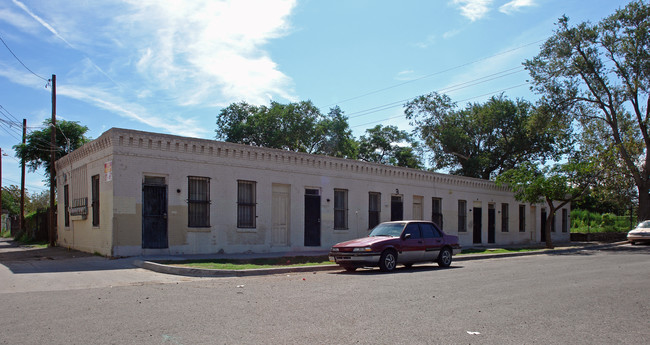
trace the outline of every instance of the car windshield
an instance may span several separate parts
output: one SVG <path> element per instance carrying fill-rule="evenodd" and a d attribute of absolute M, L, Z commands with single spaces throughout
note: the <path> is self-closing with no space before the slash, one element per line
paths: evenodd
<path fill-rule="evenodd" d="M 384 223 L 378 225 L 373 229 L 369 235 L 369 237 L 378 236 L 387 236 L 396 237 L 400 236 L 404 227 L 405 223 Z"/>
<path fill-rule="evenodd" d="M 638 228 L 650 228 L 650 221 L 644 221 L 640 223 L 639 222 Z"/>

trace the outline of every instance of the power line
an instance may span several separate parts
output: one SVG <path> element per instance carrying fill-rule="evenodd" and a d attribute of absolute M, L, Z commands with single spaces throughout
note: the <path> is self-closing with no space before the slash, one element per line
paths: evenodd
<path fill-rule="evenodd" d="M 443 70 L 432 73 L 410 80 L 390 86 L 379 89 L 365 93 L 361 95 L 345 99 L 341 101 L 329 104 L 324 107 L 325 108 L 336 105 L 346 102 L 364 97 L 384 91 L 417 81 L 441 74 L 464 67 L 483 61 L 518 50 L 534 44 L 536 44 L 548 40 L 545 38 L 529 43 L 504 51 L 498 53 L 487 57 L 482 58 L 456 66 Z"/>
<path fill-rule="evenodd" d="M 47 82 L 49 82 L 49 80 L 39 75 L 34 72 L 21 61 L 14 53 L 9 47 L 6 43 L 2 38 L 2 36 L 0 36 L 0 40 L 9 51 L 20 64 L 31 73 L 35 76 Z"/>
<path fill-rule="evenodd" d="M 474 86 L 510 75 L 524 71 L 522 66 L 517 67 L 504 70 L 485 76 L 465 82 L 446 87 L 435 91 L 439 93 L 444 92 L 451 92 Z M 396 101 L 368 109 L 358 111 L 348 114 L 348 119 L 359 117 L 367 115 L 384 110 L 400 106 L 404 103 L 414 98 L 414 96 L 403 100 Z"/>
<path fill-rule="evenodd" d="M 504 91 L 516 88 L 523 86 L 528 85 L 528 83 L 523 83 L 518 85 L 517 85 L 492 92 L 472 97 L 468 98 L 458 101 L 459 102 L 464 102 L 473 99 L 486 96 L 493 95 L 497 94 Z M 383 119 L 362 124 L 353 126 L 350 126 L 350 128 L 354 128 L 358 127 L 365 126 L 372 124 L 379 123 L 389 120 L 397 119 L 403 117 L 403 115 L 399 115 Z M 388 109 L 390 108 L 385 108 Z"/>

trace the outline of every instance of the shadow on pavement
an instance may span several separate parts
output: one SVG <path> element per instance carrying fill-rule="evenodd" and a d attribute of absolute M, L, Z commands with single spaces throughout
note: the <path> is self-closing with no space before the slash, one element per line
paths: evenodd
<path fill-rule="evenodd" d="M 60 247 L 52 247 L 40 248 L 21 245 L 9 238 L 0 238 L 0 264 L 4 265 L 15 274 L 44 273 L 85 271 L 115 270 L 118 269 L 137 268 L 132 264 L 132 260 L 125 259 L 119 260 L 112 260 L 99 256 L 74 250 L 70 250 Z"/>

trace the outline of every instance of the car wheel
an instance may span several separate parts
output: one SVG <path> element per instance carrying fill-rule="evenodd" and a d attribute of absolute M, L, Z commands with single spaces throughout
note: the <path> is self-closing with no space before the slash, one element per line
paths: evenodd
<path fill-rule="evenodd" d="M 395 252 L 391 250 L 387 250 L 382 253 L 382 254 L 380 258 L 379 265 L 381 271 L 389 272 L 395 269 L 397 262 L 397 257 Z"/>
<path fill-rule="evenodd" d="M 351 266 L 341 266 L 348 272 L 352 272 L 356 271 L 357 267 Z"/>
<path fill-rule="evenodd" d="M 437 262 L 440 267 L 448 267 L 451 265 L 452 259 L 452 253 L 450 249 L 446 247 L 441 250 L 437 259 Z"/>

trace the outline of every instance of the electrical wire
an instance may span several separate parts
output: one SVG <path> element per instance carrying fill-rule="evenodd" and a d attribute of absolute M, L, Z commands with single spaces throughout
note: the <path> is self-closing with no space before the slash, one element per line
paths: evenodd
<path fill-rule="evenodd" d="M 528 85 L 528 83 L 524 83 L 517 85 L 492 92 L 464 99 L 457 102 L 464 102 L 469 100 L 486 96 L 494 95 L 502 92 L 508 90 L 516 88 L 523 86 Z M 380 123 L 385 121 L 390 120 L 401 118 L 405 115 L 397 115 L 399 116 L 394 116 L 387 118 L 370 122 L 362 124 L 351 126 L 350 127 L 350 128 L 354 128 L 358 127 L 365 126 L 372 124 Z M 385 108 L 388 109 L 390 108 Z"/>
<path fill-rule="evenodd" d="M 446 87 L 433 92 L 442 93 L 446 93 L 455 91 L 474 86 L 510 75 L 524 71 L 522 66 L 517 67 L 504 70 L 485 76 L 465 82 Z M 410 98 L 404 99 L 367 109 L 354 112 L 348 114 L 348 119 L 359 117 L 400 106 L 405 102 L 412 100 L 415 96 Z"/>
<path fill-rule="evenodd" d="M 0 40 L 8 50 L 20 64 L 32 74 L 37 77 L 49 83 L 49 80 L 39 75 L 34 72 L 22 62 L 10 48 L 1 36 L 0 35 Z"/>
<path fill-rule="evenodd" d="M 498 53 L 487 57 L 482 58 L 469 62 L 446 69 L 425 75 L 421 77 L 410 80 L 390 86 L 379 89 L 365 93 L 360 95 L 345 99 L 341 101 L 332 103 L 323 107 L 325 108 L 361 98 L 384 91 L 417 81 L 428 78 L 451 71 L 474 64 L 480 62 L 502 55 L 536 44 L 547 40 L 549 38 L 547 37 L 542 39 L 529 43 L 504 51 Z"/>

